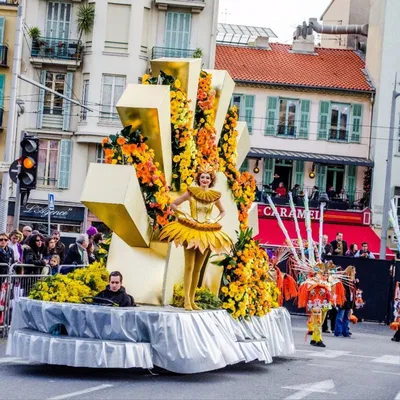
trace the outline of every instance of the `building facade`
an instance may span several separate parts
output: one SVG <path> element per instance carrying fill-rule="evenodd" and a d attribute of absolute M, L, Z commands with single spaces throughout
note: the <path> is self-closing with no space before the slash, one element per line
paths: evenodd
<path fill-rule="evenodd" d="M 118 0 L 111 2 L 102 0 L 86 1 L 63 1 L 31 0 L 26 3 L 23 60 L 23 73 L 30 78 L 37 81 L 54 90 L 78 101 L 90 110 L 84 109 L 50 93 L 26 83 L 20 83 L 20 93 L 27 97 L 25 114 L 19 120 L 19 129 L 40 137 L 40 146 L 37 190 L 32 191 L 29 204 L 36 207 L 37 214 L 23 210 L 20 222 L 36 223 L 35 227 L 47 232 L 47 197 L 50 192 L 55 194 L 54 228 L 58 228 L 64 236 L 73 236 L 86 229 L 87 224 L 102 225 L 99 221 L 85 209 L 79 200 L 89 162 L 104 162 L 101 139 L 122 129 L 115 107 L 127 84 L 140 82 L 142 74 L 149 72 L 151 59 L 163 57 L 189 57 L 202 55 L 205 68 L 213 67 L 218 9 L 218 1 L 191 0 L 186 1 L 166 0 Z M 96 11 L 92 32 L 80 35 L 76 26 L 77 13 L 82 4 L 91 4 Z M 38 27 L 42 33 L 40 40 L 33 41 L 28 35 L 31 27 Z M 13 205 L 11 205 L 9 223 L 12 223 Z"/>
<path fill-rule="evenodd" d="M 269 192 L 276 173 L 287 190 L 298 184 L 301 191 L 306 189 L 311 193 L 313 187 L 317 186 L 320 193 L 333 187 L 336 197 L 343 197 L 343 190 L 347 198 L 346 204 L 335 204 L 339 208 L 357 208 L 369 206 L 364 186 L 366 175 L 373 164 L 369 157 L 371 137 L 370 124 L 374 90 L 365 73 L 363 60 L 353 51 L 312 48 L 308 54 L 304 53 L 304 45 L 300 54 L 294 46 L 272 43 L 268 48 L 222 45 L 217 46 L 216 63 L 217 69 L 227 69 L 236 82 L 235 92 L 231 102 L 239 107 L 239 118 L 247 121 L 251 137 L 251 148 L 245 168 L 254 171 L 259 192 Z M 259 200 L 265 199 L 259 193 Z"/>
<path fill-rule="evenodd" d="M 14 55 L 14 46 L 16 26 L 16 20 L 18 5 L 13 2 L 4 1 L 0 3 L 0 128 L 1 132 L 0 137 L 0 161 L 4 160 L 5 140 L 7 132 L 7 127 L 9 114 L 10 98 L 10 93 L 12 78 L 12 63 Z"/>

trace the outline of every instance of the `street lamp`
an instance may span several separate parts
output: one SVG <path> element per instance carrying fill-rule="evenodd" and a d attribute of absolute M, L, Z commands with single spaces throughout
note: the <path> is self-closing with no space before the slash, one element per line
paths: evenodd
<path fill-rule="evenodd" d="M 390 208 L 391 188 L 391 180 L 393 160 L 393 149 L 395 138 L 395 131 L 394 124 L 395 126 L 396 103 L 396 99 L 400 96 L 400 92 L 396 92 L 397 82 L 397 73 L 396 71 L 394 87 L 392 95 L 391 114 L 389 130 L 388 150 L 387 155 L 387 160 L 385 185 L 384 200 L 383 209 L 382 228 L 381 232 L 380 253 L 380 259 L 386 259 L 386 248 L 387 236 L 389 225 L 389 219 L 388 217 Z"/>
<path fill-rule="evenodd" d="M 323 236 L 323 225 L 324 207 L 328 208 L 329 199 L 328 194 L 324 192 L 320 194 L 319 199 L 320 212 L 319 227 L 319 257 L 321 258 L 322 254 Z"/>

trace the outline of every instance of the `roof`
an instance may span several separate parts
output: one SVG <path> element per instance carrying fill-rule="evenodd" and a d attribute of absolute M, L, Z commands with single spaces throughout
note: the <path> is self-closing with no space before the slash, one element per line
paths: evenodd
<path fill-rule="evenodd" d="M 251 47 L 247 46 L 217 45 L 216 50 L 216 59 L 215 63 L 216 69 L 227 70 L 231 76 L 236 82 L 294 86 L 315 88 L 334 89 L 372 92 L 374 89 L 364 73 L 365 63 L 354 51 L 342 49 L 315 48 L 315 54 L 308 54 L 292 53 L 290 44 L 270 43 L 271 50 Z"/>
<path fill-rule="evenodd" d="M 244 44 L 254 40 L 258 37 L 277 38 L 275 34 L 270 28 L 256 27 L 251 26 L 237 25 L 222 23 L 218 23 L 217 32 L 217 42 L 229 43 Z"/>
<path fill-rule="evenodd" d="M 310 153 L 292 151 L 280 150 L 265 149 L 255 148 L 251 148 L 248 154 L 248 157 L 257 158 L 267 158 L 286 159 L 293 160 L 308 161 L 315 162 L 321 164 L 338 164 L 347 165 L 366 166 L 373 167 L 374 165 L 373 161 L 365 158 L 327 154 L 319 154 L 310 152 Z"/>

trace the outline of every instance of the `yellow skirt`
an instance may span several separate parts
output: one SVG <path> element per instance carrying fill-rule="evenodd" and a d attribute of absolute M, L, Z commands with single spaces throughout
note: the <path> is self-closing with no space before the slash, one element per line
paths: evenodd
<path fill-rule="evenodd" d="M 228 235 L 221 230 L 221 225 L 217 223 L 204 223 L 202 224 L 180 218 L 167 224 L 161 231 L 159 238 L 162 241 L 174 242 L 176 246 L 182 246 L 188 249 L 198 249 L 203 253 L 209 249 L 213 252 L 218 254 L 225 253 L 230 253 L 232 244 L 231 240 Z"/>

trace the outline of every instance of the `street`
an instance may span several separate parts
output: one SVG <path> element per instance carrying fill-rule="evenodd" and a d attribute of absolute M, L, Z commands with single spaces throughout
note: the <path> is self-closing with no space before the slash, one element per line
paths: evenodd
<path fill-rule="evenodd" d="M 6 339 L 0 341 L 0 375 L 1 399 L 67 399 L 74 398 L 97 399 L 266 399 L 387 399 L 391 400 L 400 399 L 400 344 L 390 341 L 393 332 L 386 326 L 365 322 L 352 326 L 353 338 L 336 338 L 331 334 L 324 334 L 325 349 L 311 347 L 305 340 L 305 318 L 300 316 L 292 316 L 293 331 L 297 352 L 293 357 L 275 358 L 273 364 L 266 365 L 258 362 L 234 365 L 224 369 L 197 375 L 178 375 L 157 369 L 150 372 L 146 370 L 107 370 L 72 368 L 67 367 L 30 364 L 18 359 L 5 357 Z"/>

